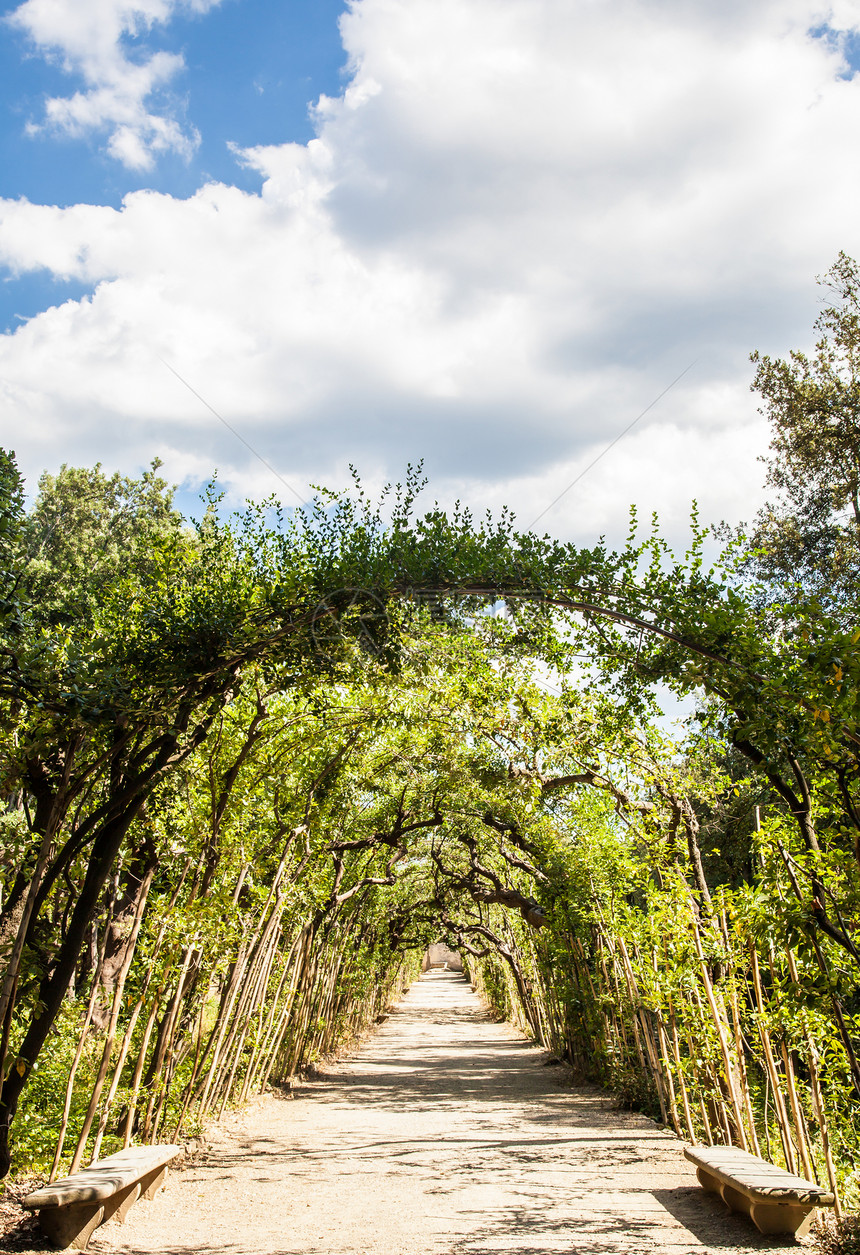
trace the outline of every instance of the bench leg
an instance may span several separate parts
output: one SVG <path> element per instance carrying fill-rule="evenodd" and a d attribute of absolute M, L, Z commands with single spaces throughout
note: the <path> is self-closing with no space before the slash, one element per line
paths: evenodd
<path fill-rule="evenodd" d="M 72 1247 L 77 1250 L 85 1250 L 92 1232 L 102 1221 L 104 1214 L 104 1206 L 100 1203 L 85 1203 L 42 1209 L 39 1213 L 39 1224 L 42 1231 L 51 1242 L 62 1248 Z"/>
<path fill-rule="evenodd" d="M 142 1177 L 140 1181 L 140 1197 L 149 1200 L 153 1199 L 166 1182 L 168 1173 L 168 1168 L 166 1164 L 155 1169 L 148 1174 Z"/>
<path fill-rule="evenodd" d="M 734 1211 L 747 1216 L 751 1216 L 751 1203 L 748 1197 L 727 1183 L 722 1183 L 720 1187 L 720 1193 L 725 1203 Z"/>
<path fill-rule="evenodd" d="M 801 1237 L 807 1233 L 811 1225 L 815 1209 L 807 1205 L 763 1203 L 753 1202 L 750 1209 L 751 1218 L 762 1234 L 794 1234 Z"/>
<path fill-rule="evenodd" d="M 697 1167 L 696 1172 L 699 1182 L 703 1189 L 710 1193 L 720 1194 L 721 1190 L 720 1182 L 705 1169 L 701 1167 Z"/>
<path fill-rule="evenodd" d="M 118 1222 L 123 1223 L 128 1211 L 139 1196 L 141 1191 L 141 1186 L 139 1182 L 135 1182 L 124 1190 L 120 1191 L 104 1203 L 104 1212 L 102 1223 L 115 1218 Z"/>

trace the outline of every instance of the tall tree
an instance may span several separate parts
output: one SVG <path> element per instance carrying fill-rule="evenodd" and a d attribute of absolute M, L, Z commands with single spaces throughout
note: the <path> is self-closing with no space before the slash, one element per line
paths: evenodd
<path fill-rule="evenodd" d="M 857 262 L 842 252 L 832 267 L 819 281 L 829 294 L 829 301 L 814 325 L 819 336 L 812 356 L 793 350 L 785 360 L 754 353 L 751 358 L 758 368 L 751 388 L 763 399 L 762 411 L 770 421 L 772 433 L 766 483 L 778 495 L 760 511 L 752 538 L 756 552 L 755 569 L 766 582 L 798 587 L 806 594 L 813 594 L 831 609 L 854 602 L 860 566 L 860 277 Z"/>

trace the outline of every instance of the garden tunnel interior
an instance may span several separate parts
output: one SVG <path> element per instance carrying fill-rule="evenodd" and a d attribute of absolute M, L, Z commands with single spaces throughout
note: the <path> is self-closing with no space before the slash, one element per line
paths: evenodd
<path fill-rule="evenodd" d="M 728 595 L 719 573 L 704 574 L 695 549 L 687 564 L 643 563 L 643 548 L 612 556 L 434 517 L 421 530 L 390 539 L 344 515 L 287 549 L 250 521 L 244 538 L 210 520 L 195 552 L 157 580 L 120 582 L 89 616 L 60 615 L 63 587 L 44 597 L 34 635 L 55 633 L 57 665 L 20 649 L 24 611 L 6 636 L 20 673 L 9 670 L 7 698 L 21 727 L 7 766 L 5 873 L 0 927 L 10 955 L 0 993 L 0 1165 L 72 1166 L 126 1141 L 179 1137 L 274 1081 L 285 1083 L 371 1026 L 419 969 L 428 945 L 443 940 L 461 954 L 486 1001 L 571 1065 L 691 1138 L 773 1148 L 797 1167 L 837 1173 L 853 1144 L 850 1105 L 860 1093 L 856 1040 L 857 740 L 845 677 L 854 664 L 850 634 L 813 612 L 769 635 L 760 608 Z M 701 699 L 699 733 L 682 748 L 668 744 L 647 695 L 658 682 Z M 301 568 L 300 596 L 282 573 Z M 509 618 L 483 613 L 506 599 Z"/>
<path fill-rule="evenodd" d="M 703 854 L 701 831 L 709 812 L 642 718 L 631 728 L 630 707 L 595 688 L 554 691 L 535 674 L 535 623 L 493 624 L 490 643 L 437 620 L 411 648 L 409 681 L 383 671 L 346 700 L 329 681 L 298 718 L 290 696 L 273 699 L 252 688 L 219 716 L 204 790 L 198 768 L 177 797 L 148 802 L 102 898 L 66 991 L 90 993 L 82 1021 L 58 1026 L 51 1039 L 66 1038 L 58 1068 L 27 1066 L 26 1041 L 7 1036 L 7 1078 L 31 1079 L 24 1116 L 66 1093 L 51 1164 L 72 1166 L 128 1139 L 175 1137 L 273 1081 L 284 1083 L 378 1019 L 427 960 L 427 946 L 444 942 L 461 954 L 484 999 L 586 1077 L 606 1083 L 686 1136 L 723 1136 L 753 1148 L 760 1133 L 754 1103 L 772 1079 L 765 1063 L 746 1071 L 742 1098 L 738 1068 L 712 1056 L 695 1092 L 685 1094 L 684 1064 L 715 1033 L 733 1031 L 731 1010 L 714 1013 L 706 990 L 718 991 L 725 972 L 726 923 L 712 896 L 726 886 L 725 863 Z M 686 951 L 677 979 L 697 975 L 712 1022 L 681 1023 L 681 987 L 660 1002 L 646 991 L 645 971 L 679 935 Z M 162 843 L 192 799 L 206 823 L 198 858 L 164 860 Z M 310 783 L 315 816 L 290 824 L 284 798 Z M 779 988 L 749 973 L 748 1009 L 757 1013 Z M 244 815 L 260 815 L 260 798 L 267 798 L 266 827 L 253 847 Z M 790 1148 L 800 1141 L 786 1097 L 784 1135 Z M 747 830 L 728 884 L 753 846 Z M 327 733 L 307 753 L 307 727 Z M 61 926 L 75 914 L 74 896 L 62 904 Z M 809 1064 L 797 1059 L 794 1073 L 810 1083 Z M 39 970 L 15 992 L 25 1000 Z M 618 873 L 634 852 L 639 865 Z M 359 638 L 369 630 L 359 607 Z"/>

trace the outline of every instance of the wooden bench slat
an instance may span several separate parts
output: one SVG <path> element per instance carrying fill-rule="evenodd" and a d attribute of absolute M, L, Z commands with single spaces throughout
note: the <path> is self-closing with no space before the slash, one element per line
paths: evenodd
<path fill-rule="evenodd" d="M 21 1204 L 29 1210 L 63 1207 L 77 1204 L 104 1202 L 161 1166 L 168 1163 L 182 1152 L 179 1145 L 164 1145 L 128 1148 L 94 1163 L 69 1177 L 54 1182 L 28 1195 Z"/>
<path fill-rule="evenodd" d="M 696 1165 L 698 1178 L 705 1191 L 719 1195 L 731 1210 L 747 1215 L 763 1234 L 792 1234 L 800 1238 L 808 1232 L 815 1210 L 821 1206 L 834 1206 L 835 1200 L 833 1193 L 736 1147 L 701 1147 L 685 1146 L 684 1151 L 686 1158 Z"/>
<path fill-rule="evenodd" d="M 684 1154 L 688 1159 L 752 1199 L 810 1204 L 817 1206 L 832 1206 L 835 1200 L 833 1194 L 814 1183 L 799 1177 L 736 1147 L 713 1146 L 709 1147 L 685 1147 Z"/>

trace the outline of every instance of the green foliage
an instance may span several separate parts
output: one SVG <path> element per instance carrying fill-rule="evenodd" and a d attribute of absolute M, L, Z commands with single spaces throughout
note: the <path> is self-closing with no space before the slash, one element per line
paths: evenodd
<path fill-rule="evenodd" d="M 172 489 L 156 474 L 160 463 L 156 460 L 140 479 L 104 474 L 99 463 L 91 470 L 62 466 L 57 475 L 42 474 L 35 504 L 24 521 L 20 536 L 27 589 L 41 616 L 67 621 L 80 618 L 89 623 L 94 605 L 121 580 L 151 577 L 157 568 L 157 552 L 179 532 L 183 521 L 172 507 Z"/>
<path fill-rule="evenodd" d="M 745 555 L 733 548 L 709 571 L 702 562 L 703 530 L 694 516 L 689 552 L 676 559 L 656 533 L 631 533 L 623 551 L 581 550 L 460 510 L 413 515 L 418 473 L 395 491 L 387 518 L 358 491 L 282 518 L 269 502 L 226 519 L 214 506 L 193 530 L 177 518 L 156 466 L 138 481 L 64 468 L 25 518 L 12 459 L 3 465 L 13 612 L 5 622 L 0 668 L 3 908 L 0 929 L 9 959 L 0 1008 L 9 1013 L 1 1128 L 16 1115 L 23 1153 L 41 1161 L 56 1137 L 77 1041 L 81 1043 L 62 1160 L 133 1138 L 177 1136 L 272 1080 L 281 1081 L 363 1033 L 416 971 L 427 944 L 441 936 L 460 949 L 490 1002 L 577 1069 L 690 1136 L 759 1139 L 771 1157 L 810 1153 L 819 1172 L 831 1147 L 846 1197 L 852 1196 L 860 1035 L 857 763 L 860 633 L 813 598 L 764 599 L 744 587 Z M 656 684 L 700 698 L 695 734 L 674 746 L 654 726 Z M 792 1075 L 803 1092 L 800 1114 L 787 1110 Z M 809 1097 L 815 1068 L 822 1079 L 822 1110 Z"/>
<path fill-rule="evenodd" d="M 813 358 L 794 350 L 787 361 L 753 353 L 757 371 L 752 387 L 761 395 L 772 428 L 771 457 L 768 463 L 767 483 L 780 495 L 760 513 L 753 540 L 757 567 L 766 580 L 819 599 L 833 613 L 840 614 L 844 601 L 853 602 L 860 565 L 860 308 L 860 279 L 856 262 L 842 252 L 821 282 L 829 290 L 831 301 L 816 320 L 817 341 Z"/>

